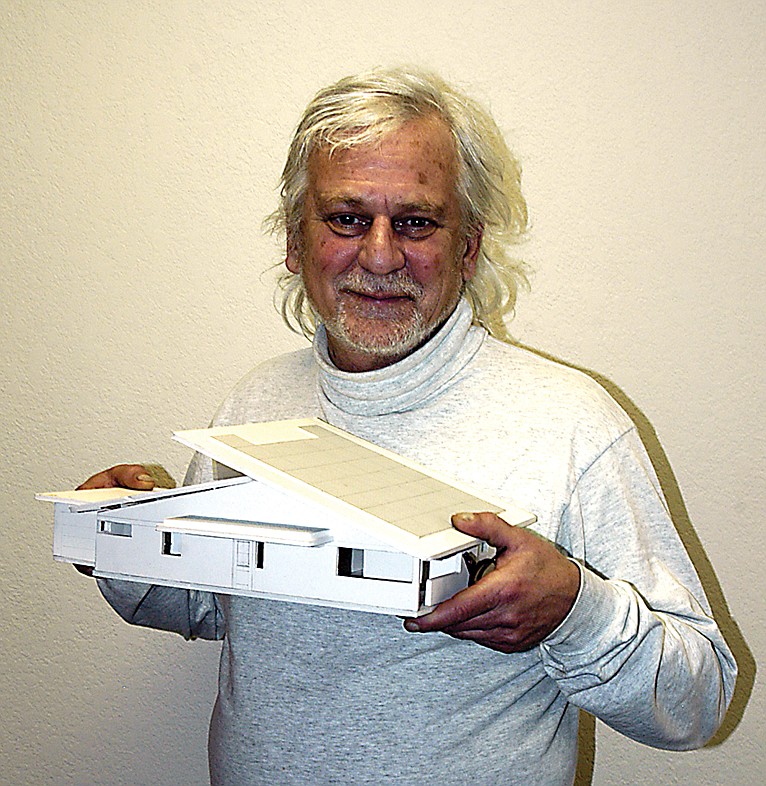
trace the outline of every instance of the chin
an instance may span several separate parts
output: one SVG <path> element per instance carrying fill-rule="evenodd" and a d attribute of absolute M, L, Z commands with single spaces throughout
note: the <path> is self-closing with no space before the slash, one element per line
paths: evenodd
<path fill-rule="evenodd" d="M 420 346 L 430 335 L 428 327 L 423 324 L 420 318 L 410 320 L 405 324 L 388 320 L 370 320 L 348 319 L 342 315 L 325 324 L 328 333 L 338 342 L 355 351 L 386 358 L 391 357 L 402 357 Z"/>

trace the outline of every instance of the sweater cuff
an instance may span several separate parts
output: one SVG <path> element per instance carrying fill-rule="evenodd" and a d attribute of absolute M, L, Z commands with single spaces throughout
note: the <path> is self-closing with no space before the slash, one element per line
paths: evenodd
<path fill-rule="evenodd" d="M 550 664 L 563 669 L 564 662 L 581 655 L 587 655 L 597 649 L 599 642 L 610 637 L 616 619 L 620 618 L 620 608 L 626 600 L 618 587 L 602 578 L 575 560 L 571 560 L 578 565 L 581 576 L 578 595 L 569 613 L 556 629 L 539 645 Z"/>

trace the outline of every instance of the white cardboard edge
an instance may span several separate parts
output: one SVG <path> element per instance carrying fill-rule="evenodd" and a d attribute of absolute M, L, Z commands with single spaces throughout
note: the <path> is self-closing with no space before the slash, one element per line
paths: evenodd
<path fill-rule="evenodd" d="M 182 486 L 171 489 L 156 489 L 147 491 L 122 488 L 88 489 L 84 490 L 68 490 L 56 492 L 35 493 L 35 499 L 39 501 L 68 504 L 73 512 L 86 512 L 99 510 L 110 507 L 117 507 L 195 493 L 211 489 L 253 481 L 251 477 L 236 477 L 223 480 L 216 480 L 194 485 Z"/>
<path fill-rule="evenodd" d="M 268 542 L 308 547 L 318 546 L 333 541 L 332 533 L 327 529 L 230 520 L 190 516 L 167 517 L 155 526 L 155 530 L 163 532 L 175 532 L 216 537 Z"/>
<path fill-rule="evenodd" d="M 286 595 L 280 593 L 258 592 L 253 590 L 240 593 L 245 596 L 271 600 L 291 602 L 300 604 L 336 608 L 398 616 L 402 618 L 423 616 L 433 610 L 436 606 L 423 606 L 416 610 L 390 606 L 371 607 L 367 604 L 358 604 L 351 602 L 313 598 L 308 596 Z M 149 579 L 104 571 L 94 571 L 93 577 L 140 583 L 151 582 L 158 585 L 191 589 L 200 589 L 202 585 L 190 582 L 159 579 Z M 231 595 L 232 589 L 225 587 L 205 586 L 203 591 L 210 592 L 220 591 Z"/>

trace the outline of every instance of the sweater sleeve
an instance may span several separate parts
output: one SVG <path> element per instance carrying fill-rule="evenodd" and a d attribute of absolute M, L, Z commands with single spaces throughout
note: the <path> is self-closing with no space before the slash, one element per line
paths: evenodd
<path fill-rule="evenodd" d="M 99 578 L 97 582 L 102 595 L 117 613 L 128 623 L 178 633 L 188 639 L 200 638 L 216 640 L 224 638 L 225 624 L 223 611 L 215 593 L 180 588 L 146 584 L 138 582 Z M 186 473 L 185 485 L 204 482 L 213 478 L 212 463 L 205 457 L 196 453 Z"/>
<path fill-rule="evenodd" d="M 581 566 L 581 589 L 573 609 L 559 627 L 540 645 L 544 667 L 572 703 L 590 712 L 616 730 L 642 743 L 666 749 L 689 749 L 703 745 L 718 729 L 732 695 L 736 676 L 736 663 L 713 618 L 701 584 L 670 518 L 657 478 L 634 429 L 621 437 L 590 466 L 578 482 L 562 518 L 561 539 Z"/>

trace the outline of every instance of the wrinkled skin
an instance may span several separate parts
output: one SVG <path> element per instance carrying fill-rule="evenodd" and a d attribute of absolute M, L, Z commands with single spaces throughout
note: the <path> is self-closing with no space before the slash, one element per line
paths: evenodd
<path fill-rule="evenodd" d="M 556 629 L 571 609 L 579 590 L 580 575 L 577 566 L 565 557 L 549 542 L 530 531 L 509 525 L 492 513 L 453 515 L 452 523 L 457 529 L 486 541 L 497 549 L 497 568 L 476 583 L 441 604 L 432 612 L 419 618 L 405 620 L 404 627 L 411 632 L 442 632 L 459 639 L 471 640 L 486 647 L 506 653 L 527 650 L 540 643 Z"/>
<path fill-rule="evenodd" d="M 452 313 L 468 280 L 473 276 L 481 238 L 481 228 L 464 228 L 456 190 L 457 162 L 453 139 L 443 122 L 434 118 L 421 118 L 406 124 L 376 144 L 329 152 L 320 148 L 309 158 L 309 180 L 300 238 L 288 238 L 287 268 L 301 275 L 309 300 L 327 329 L 330 355 L 337 366 L 346 371 L 365 371 L 386 366 L 409 354 L 428 339 Z"/>

